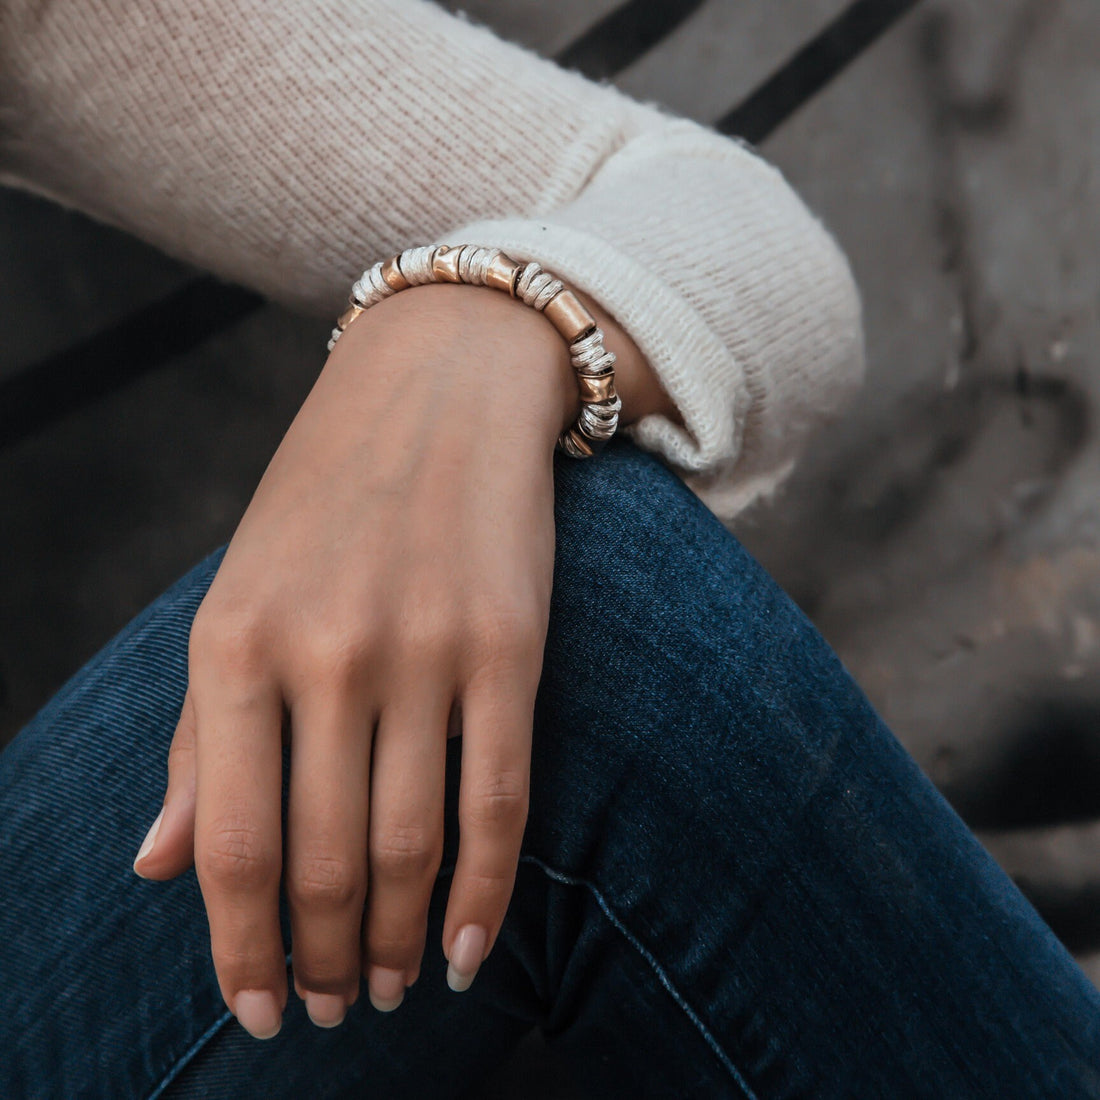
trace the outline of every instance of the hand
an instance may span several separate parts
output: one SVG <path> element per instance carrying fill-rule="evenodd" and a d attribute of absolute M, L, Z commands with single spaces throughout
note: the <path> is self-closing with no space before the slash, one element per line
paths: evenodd
<path fill-rule="evenodd" d="M 445 738 L 461 724 L 460 848 L 442 935 L 454 987 L 465 987 L 494 943 L 511 895 L 527 813 L 532 715 L 548 619 L 553 567 L 553 448 L 557 433 L 576 416 L 577 390 L 563 340 L 536 311 L 483 288 L 428 285 L 396 295 L 364 314 L 341 339 L 260 483 L 192 626 L 189 691 L 172 745 L 164 810 L 151 850 L 135 863 L 147 878 L 171 879 L 194 861 L 209 919 L 212 951 L 222 995 L 243 1025 L 259 1037 L 277 1033 L 288 995 L 277 905 L 282 871 L 290 905 L 295 985 L 317 1023 L 332 1026 L 357 997 L 362 972 L 376 1007 L 392 1010 L 418 975 L 425 940 L 427 907 L 442 853 Z M 280 824 L 283 716 L 288 719 L 291 756 L 285 858 Z"/>

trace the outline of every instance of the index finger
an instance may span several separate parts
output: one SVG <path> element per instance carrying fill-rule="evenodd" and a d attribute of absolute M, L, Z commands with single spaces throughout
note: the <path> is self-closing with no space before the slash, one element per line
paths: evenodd
<path fill-rule="evenodd" d="M 282 857 L 281 830 L 281 696 L 274 684 L 258 685 L 220 676 L 195 691 L 196 755 L 195 867 L 208 915 L 213 959 L 222 996 L 239 1021 L 256 1038 L 271 1038 L 279 1031 L 287 999 L 287 978 L 278 907 Z"/>

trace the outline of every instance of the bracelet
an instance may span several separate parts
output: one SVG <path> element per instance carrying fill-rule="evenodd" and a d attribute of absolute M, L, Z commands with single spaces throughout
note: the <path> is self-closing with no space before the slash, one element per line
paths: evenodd
<path fill-rule="evenodd" d="M 603 347 L 603 332 L 573 292 L 536 262 L 517 262 L 498 249 L 467 244 L 458 246 L 439 245 L 410 248 L 370 268 L 353 284 L 348 309 L 339 319 L 327 346 L 330 352 L 346 328 L 369 307 L 408 287 L 435 282 L 462 283 L 487 286 L 504 291 L 545 314 L 569 345 L 572 366 L 577 376 L 582 406 L 576 422 L 558 436 L 556 447 L 575 459 L 589 457 L 604 446 L 617 429 L 621 400 L 614 387 L 614 354 Z"/>

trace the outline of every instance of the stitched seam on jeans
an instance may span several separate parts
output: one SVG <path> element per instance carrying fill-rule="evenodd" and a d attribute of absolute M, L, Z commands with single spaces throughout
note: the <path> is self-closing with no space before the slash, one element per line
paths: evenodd
<path fill-rule="evenodd" d="M 231 1017 L 232 1013 L 227 1010 L 225 1014 L 214 1022 L 176 1062 L 153 1092 L 149 1094 L 147 1100 L 157 1100 L 182 1070 L 213 1036 Z"/>
<path fill-rule="evenodd" d="M 744 1092 L 748 1100 L 757 1100 L 745 1077 L 736 1067 L 713 1035 L 675 986 L 653 954 L 635 937 L 613 910 L 600 890 L 590 882 L 556 870 L 533 855 L 520 855 L 520 862 L 526 862 L 536 865 L 550 878 L 565 884 L 585 887 L 594 897 L 606 917 L 651 968 L 661 984 L 669 993 L 695 1027 L 727 1071 Z"/>
<path fill-rule="evenodd" d="M 216 1020 L 177 1060 L 154 1090 L 146 1100 L 157 1100 L 182 1071 L 222 1027 L 233 1017 L 233 1013 L 227 1009 L 225 1013 Z M 291 963 L 291 955 L 287 954 L 285 962 L 288 967 Z"/>

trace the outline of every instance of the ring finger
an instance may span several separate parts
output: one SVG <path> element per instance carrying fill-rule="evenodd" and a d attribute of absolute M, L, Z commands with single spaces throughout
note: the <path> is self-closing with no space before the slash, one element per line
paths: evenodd
<path fill-rule="evenodd" d="M 364 968 L 373 1005 L 383 1011 L 395 1009 L 403 999 L 405 987 L 416 981 L 424 948 L 430 899 L 442 856 L 447 723 L 453 696 L 450 692 L 420 686 L 382 710 L 373 749 L 369 838 L 367 915 L 364 927 Z"/>

